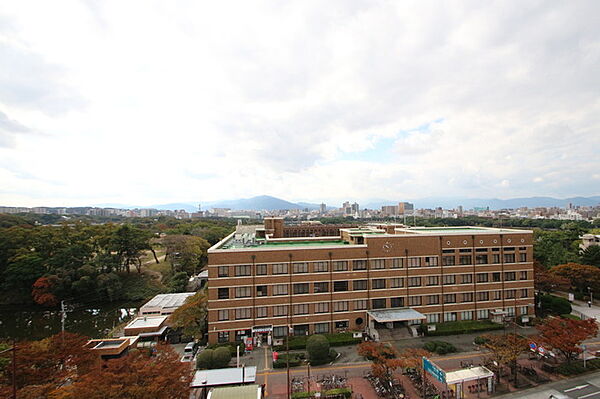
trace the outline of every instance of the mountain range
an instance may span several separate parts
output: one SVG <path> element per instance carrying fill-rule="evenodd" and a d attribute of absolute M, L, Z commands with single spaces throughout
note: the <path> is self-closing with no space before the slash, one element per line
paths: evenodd
<path fill-rule="evenodd" d="M 507 199 L 461 198 L 448 198 L 434 197 L 412 200 L 416 208 L 432 208 L 441 207 L 445 209 L 454 209 L 461 205 L 464 209 L 483 208 L 488 207 L 492 210 L 506 209 L 524 207 L 566 207 L 570 202 L 574 206 L 595 206 L 600 205 L 600 195 L 590 197 L 576 197 L 561 199 L 550 197 L 528 197 Z M 312 210 L 319 209 L 319 204 L 303 202 L 292 202 L 271 196 L 263 195 L 250 198 L 225 200 L 201 203 L 202 211 L 214 208 L 229 208 L 233 210 L 267 210 L 308 209 Z M 165 210 L 183 209 L 189 212 L 195 212 L 199 209 L 197 204 L 184 202 L 178 203 L 159 204 L 148 206 L 135 206 L 119 204 L 100 204 L 96 206 L 127 209 L 140 208 L 151 208 Z M 361 209 L 381 209 L 381 206 L 397 204 L 398 200 L 373 199 L 363 204 L 359 203 Z M 342 203 L 327 208 L 334 209 L 339 207 Z"/>

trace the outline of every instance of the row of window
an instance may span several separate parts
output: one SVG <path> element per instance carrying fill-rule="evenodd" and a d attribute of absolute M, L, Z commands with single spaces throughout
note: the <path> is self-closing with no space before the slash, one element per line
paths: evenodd
<path fill-rule="evenodd" d="M 311 304 L 304 303 L 292 305 L 291 315 L 301 315 L 352 311 L 367 310 L 368 301 L 364 299 L 349 301 L 320 302 Z M 442 303 L 447 304 L 474 302 L 474 293 L 461 293 L 463 294 L 423 295 L 408 296 L 408 306 L 438 305 Z M 256 318 L 289 316 L 290 305 L 276 305 L 274 306 L 260 306 L 255 308 Z M 218 310 L 218 321 L 230 320 L 232 312 L 234 320 L 252 319 L 252 307 Z M 394 297 L 392 298 L 377 298 L 371 300 L 372 309 L 396 308 L 405 306 L 405 297 Z M 477 301 L 502 300 L 502 290 L 494 291 L 487 291 L 477 292 Z M 515 299 L 518 293 L 516 289 L 505 290 L 504 299 Z M 527 289 L 520 289 L 520 298 L 528 298 L 530 293 Z"/>
<path fill-rule="evenodd" d="M 420 276 L 410 277 L 407 280 L 408 287 L 435 286 L 440 285 L 440 280 L 443 285 L 466 284 L 473 284 L 473 274 L 463 274 L 459 275 L 449 274 L 441 276 L 440 275 L 421 277 Z M 310 291 L 310 283 L 292 283 L 292 292 L 294 295 L 314 293 L 323 293 L 330 292 L 330 281 L 312 283 L 314 291 Z M 359 280 L 345 280 L 332 282 L 333 292 L 341 292 L 350 291 L 350 287 L 355 291 L 367 290 L 368 286 L 369 280 L 365 279 Z M 290 284 L 261 285 L 256 286 L 256 297 L 288 295 Z M 385 289 L 403 288 L 405 283 L 405 278 L 401 277 L 381 279 L 371 279 L 371 290 Z M 230 290 L 234 289 L 234 298 L 247 298 L 252 297 L 252 286 L 241 286 L 233 288 L 226 287 L 218 288 L 218 299 L 230 299 Z M 491 273 L 475 273 L 477 283 L 498 282 L 502 281 L 500 272 L 495 272 Z M 517 277 L 517 272 L 504 272 L 504 281 L 515 281 Z M 519 280 L 527 280 L 528 276 L 528 271 L 520 271 L 518 274 Z"/>
<path fill-rule="evenodd" d="M 424 257 L 417 257 L 382 259 L 376 259 L 370 260 L 370 270 L 379 270 L 388 268 L 393 269 L 404 268 L 406 264 L 407 268 L 430 267 L 438 266 L 438 256 L 426 256 Z M 317 262 L 295 262 L 291 264 L 293 274 L 309 273 L 309 270 L 314 273 L 329 271 L 329 261 L 319 261 Z M 332 271 L 349 271 L 350 267 L 354 271 L 367 270 L 369 262 L 365 259 L 358 259 L 350 261 L 344 260 L 336 261 L 332 261 Z M 252 265 L 237 265 L 233 267 L 233 274 L 231 274 L 230 266 L 218 266 L 218 277 L 228 277 L 233 276 L 237 277 L 252 276 Z M 271 275 L 285 274 L 289 273 L 289 263 L 276 263 L 271 265 L 263 264 L 259 264 L 255 265 L 255 276 L 267 275 L 271 266 Z M 473 255 L 442 255 L 442 266 L 465 265 L 473 265 Z M 477 254 L 475 257 L 475 264 L 501 264 L 500 254 L 492 254 L 489 258 L 487 254 Z M 505 254 L 503 259 L 505 263 L 516 263 L 516 255 L 513 253 Z M 519 262 L 527 262 L 527 253 L 519 253 Z"/>

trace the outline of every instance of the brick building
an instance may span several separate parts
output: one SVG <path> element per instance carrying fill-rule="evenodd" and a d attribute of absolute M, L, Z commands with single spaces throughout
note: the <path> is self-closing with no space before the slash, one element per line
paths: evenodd
<path fill-rule="evenodd" d="M 527 230 L 492 229 L 479 227 L 409 228 L 399 225 L 379 225 L 356 227 L 328 225 L 323 236 L 289 238 L 282 218 L 267 218 L 263 226 L 243 226 L 243 234 L 234 233 L 209 249 L 208 322 L 210 343 L 235 340 L 243 336 L 261 336 L 265 343 L 269 336 L 276 337 L 286 336 L 289 330 L 295 335 L 353 330 L 365 330 L 374 334 L 384 321 L 388 326 L 491 318 L 491 313 L 512 316 L 532 314 L 534 298 L 532 232 Z M 331 236 L 332 227 L 337 234 Z"/>

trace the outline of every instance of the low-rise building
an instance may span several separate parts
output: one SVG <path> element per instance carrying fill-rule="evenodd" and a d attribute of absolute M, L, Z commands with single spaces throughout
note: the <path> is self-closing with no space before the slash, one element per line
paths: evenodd
<path fill-rule="evenodd" d="M 187 292 L 183 293 L 163 294 L 157 295 L 140 308 L 140 316 L 161 315 L 170 315 L 178 308 L 184 304 L 187 299 L 195 294 L 195 292 Z"/>

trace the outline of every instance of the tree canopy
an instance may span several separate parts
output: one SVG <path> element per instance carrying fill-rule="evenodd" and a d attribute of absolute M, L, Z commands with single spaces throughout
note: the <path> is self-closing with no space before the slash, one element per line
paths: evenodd
<path fill-rule="evenodd" d="M 585 340 L 594 337 L 598 332 L 598 327 L 594 319 L 578 320 L 559 317 L 555 318 L 547 318 L 538 328 L 540 341 L 552 349 L 558 351 L 569 362 L 575 359 L 582 351 L 580 344 Z"/>

